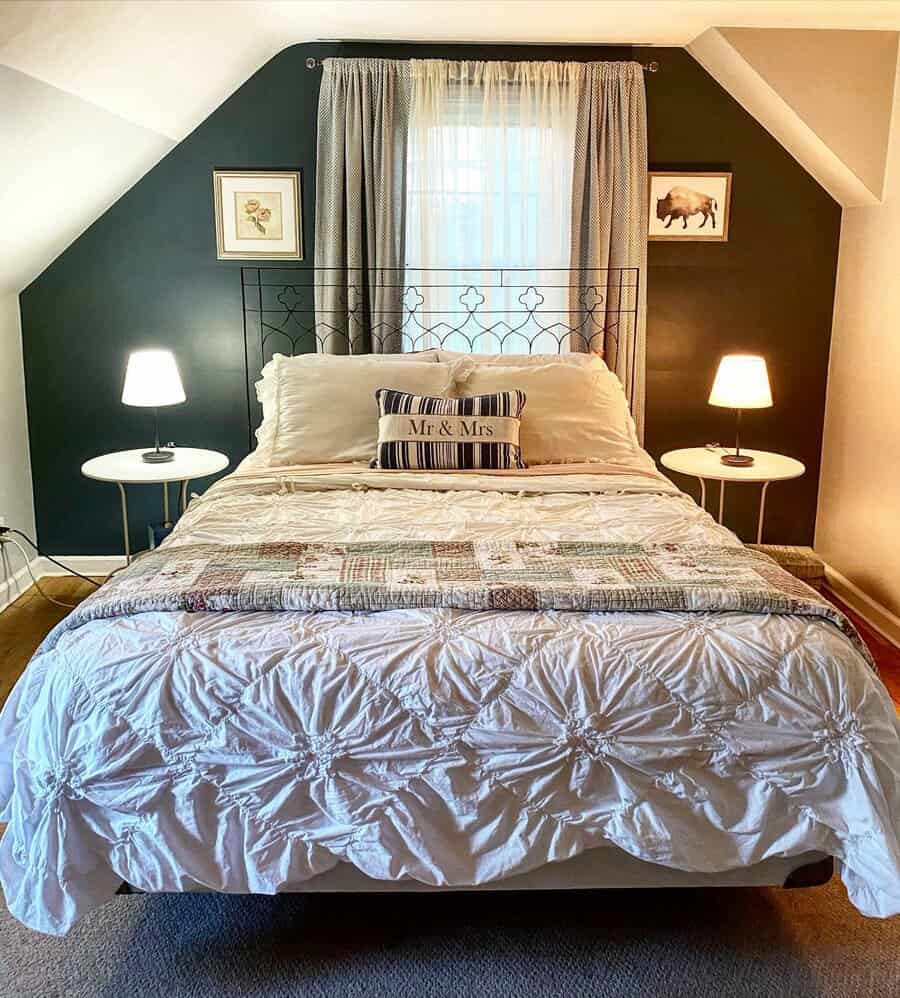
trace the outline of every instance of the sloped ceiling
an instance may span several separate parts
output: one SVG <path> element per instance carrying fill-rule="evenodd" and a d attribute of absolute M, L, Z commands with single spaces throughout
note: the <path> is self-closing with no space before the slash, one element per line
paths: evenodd
<path fill-rule="evenodd" d="M 0 113 L 0 207 L 6 219 L 20 217 L 23 224 L 0 229 L 0 290 L 20 290 L 121 194 L 270 58 L 290 44 L 317 39 L 381 39 L 516 42 L 631 43 L 685 46 L 714 26 L 897 30 L 900 26 L 900 3 L 854 0 L 812 3 L 801 0 L 712 0 L 584 2 L 565 0 L 342 0 L 1 0 L 0 11 Z"/>
<path fill-rule="evenodd" d="M 881 199 L 885 176 L 894 84 L 897 69 L 898 39 L 897 31 L 721 28 L 708 30 L 687 47 L 693 56 L 844 206 L 875 204 Z"/>
<path fill-rule="evenodd" d="M 877 198 L 883 187 L 899 37 L 896 32 L 786 29 L 744 29 L 722 28 L 722 34 L 847 166 Z"/>

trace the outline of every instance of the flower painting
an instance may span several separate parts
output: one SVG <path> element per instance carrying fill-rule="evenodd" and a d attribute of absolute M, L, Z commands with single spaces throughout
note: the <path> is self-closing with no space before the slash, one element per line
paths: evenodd
<path fill-rule="evenodd" d="M 300 172 L 215 170 L 214 175 L 214 195 L 217 253 L 219 259 L 244 259 L 261 258 L 303 259 L 302 223 L 300 213 L 301 197 Z"/>
<path fill-rule="evenodd" d="M 247 239 L 282 239 L 282 199 L 280 193 L 269 194 L 260 192 L 235 192 L 235 215 L 239 237 Z"/>

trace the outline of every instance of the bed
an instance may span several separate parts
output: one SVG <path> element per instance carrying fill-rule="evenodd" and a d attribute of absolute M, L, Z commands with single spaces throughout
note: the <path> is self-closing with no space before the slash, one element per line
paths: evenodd
<path fill-rule="evenodd" d="M 612 886 L 807 884 L 826 880 L 833 859 L 858 910 L 881 918 L 900 912 L 900 725 L 863 643 L 840 613 L 765 557 L 750 551 L 672 484 L 637 445 L 623 454 L 510 471 L 415 472 L 372 469 L 359 461 L 272 464 L 253 457 L 192 502 L 165 545 L 117 575 L 50 634 L 0 714 L 0 820 L 10 823 L 0 845 L 0 881 L 13 916 L 41 932 L 60 934 L 119 890 L 248 892 L 568 888 Z M 258 455 L 275 443 L 261 431 Z"/>

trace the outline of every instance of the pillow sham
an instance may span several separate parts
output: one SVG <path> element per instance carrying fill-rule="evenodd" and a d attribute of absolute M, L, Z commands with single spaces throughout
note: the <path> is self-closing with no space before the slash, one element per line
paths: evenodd
<path fill-rule="evenodd" d="M 606 366 L 599 354 L 574 352 L 554 354 L 487 354 L 450 351 L 438 348 L 432 351 L 438 362 L 450 362 L 468 361 L 474 364 L 516 367 L 545 366 L 552 363 L 570 364 L 576 366 L 589 366 L 598 362 L 605 368 Z"/>
<path fill-rule="evenodd" d="M 456 386 L 455 394 L 460 395 L 468 394 L 464 386 L 474 370 L 485 367 L 493 367 L 529 369 L 554 365 L 608 372 L 606 364 L 598 354 L 590 353 L 538 354 L 467 354 L 435 351 L 439 359 L 452 365 L 453 380 Z"/>
<path fill-rule="evenodd" d="M 527 465 L 596 462 L 644 466 L 650 459 L 638 444 L 633 422 L 619 379 L 604 366 L 578 366 L 570 364 L 549 364 L 544 366 L 510 367 L 476 364 L 463 384 L 455 386 L 457 395 L 472 396 L 518 389 L 525 393 L 529 403 L 521 421 L 521 446 L 523 458 Z"/>
<path fill-rule="evenodd" d="M 521 391 L 515 390 L 458 399 L 415 395 L 392 389 L 383 388 L 375 393 L 379 412 L 377 451 L 371 467 L 383 469 L 448 470 L 488 469 L 493 470 L 522 469 L 526 467 L 522 459 L 519 439 L 521 415 L 527 399 Z"/>
<path fill-rule="evenodd" d="M 452 385 L 451 366 L 434 361 L 418 361 L 387 355 L 356 355 L 352 356 L 304 355 L 293 357 L 275 355 L 263 370 L 257 391 L 263 410 L 263 421 L 256 433 L 258 444 L 251 463 L 252 467 L 268 467 L 302 464 L 369 462 L 375 453 L 377 421 L 377 410 L 374 400 L 375 391 L 386 383 L 406 392 L 439 395 L 447 393 Z"/>

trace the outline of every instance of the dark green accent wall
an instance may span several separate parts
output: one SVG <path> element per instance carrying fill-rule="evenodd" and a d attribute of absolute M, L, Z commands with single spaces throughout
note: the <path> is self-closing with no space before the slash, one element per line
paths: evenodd
<path fill-rule="evenodd" d="M 650 59 L 648 50 L 559 46 L 338 45 L 325 43 L 292 46 L 271 60 L 73 243 L 20 295 L 36 513 L 40 543 L 50 553 L 105 554 L 122 550 L 116 489 L 80 476 L 81 462 L 100 453 L 140 446 L 150 439 L 149 414 L 119 403 L 127 353 L 143 346 L 170 347 L 178 357 L 189 402 L 161 411 L 162 435 L 181 444 L 223 450 L 236 462 L 246 453 L 247 431 L 239 263 L 216 261 L 211 174 L 214 168 L 302 168 L 305 250 L 311 263 L 314 251 L 315 129 L 320 72 L 305 69 L 308 56 L 353 55 L 536 59 Z M 746 445 L 785 452 L 807 463 L 807 477 L 770 489 L 768 536 L 780 544 L 812 542 L 841 208 L 802 168 L 681 49 L 654 49 L 661 72 L 647 75 L 649 159 L 652 169 L 732 169 L 734 176 L 730 241 L 726 244 L 650 243 L 648 286 L 647 447 L 655 457 L 667 449 L 729 439 L 730 413 L 708 407 L 706 398 L 719 355 L 738 350 L 762 352 L 769 362 L 776 408 L 746 415 Z M 727 522 L 752 539 L 757 489 L 748 486 L 728 490 Z M 146 521 L 160 518 L 159 490 L 134 487 L 130 492 L 134 542 L 143 546 Z"/>

